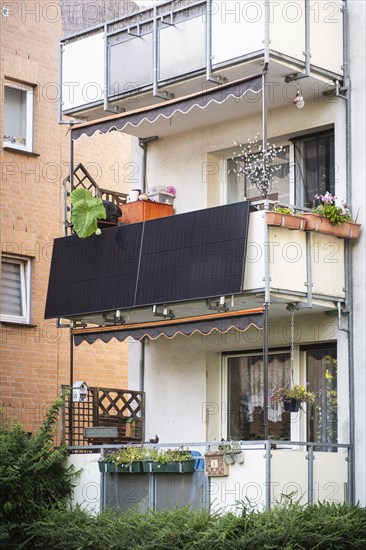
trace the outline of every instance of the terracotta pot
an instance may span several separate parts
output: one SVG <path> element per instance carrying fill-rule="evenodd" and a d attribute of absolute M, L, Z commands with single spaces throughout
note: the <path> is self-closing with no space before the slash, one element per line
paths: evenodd
<path fill-rule="evenodd" d="M 341 225 L 333 224 L 326 218 L 314 213 L 305 213 L 304 216 L 307 219 L 306 230 L 314 231 L 335 236 L 342 238 L 349 238 L 356 239 L 359 237 L 361 229 L 361 224 L 357 224 L 352 222 L 345 222 Z"/>
<path fill-rule="evenodd" d="M 306 227 L 306 220 L 303 216 L 299 216 L 290 214 L 286 214 L 275 212 L 266 212 L 266 221 L 267 225 L 284 227 L 288 229 L 295 230 L 300 230 L 298 229 L 304 230 Z"/>

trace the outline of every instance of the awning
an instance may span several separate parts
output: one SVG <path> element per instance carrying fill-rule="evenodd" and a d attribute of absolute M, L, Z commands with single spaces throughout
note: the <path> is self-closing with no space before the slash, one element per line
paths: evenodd
<path fill-rule="evenodd" d="M 254 76 L 204 90 L 196 93 L 132 111 L 102 119 L 98 121 L 85 123 L 74 127 L 71 131 L 73 140 L 77 140 L 82 135 L 92 136 L 95 132 L 104 133 L 116 130 L 140 137 L 149 137 L 153 135 L 161 136 L 176 131 L 182 131 L 215 123 L 230 118 L 230 113 L 233 118 L 245 114 L 249 107 L 259 101 L 258 94 L 261 90 L 262 82 L 262 75 L 254 75 Z"/>
<path fill-rule="evenodd" d="M 129 337 L 131 337 L 140 342 L 145 336 L 152 340 L 155 340 L 162 336 L 171 339 L 179 334 L 188 337 L 196 333 L 203 335 L 209 335 L 215 332 L 223 334 L 233 329 L 240 332 L 244 332 L 253 326 L 262 331 L 264 324 L 264 319 L 262 307 L 251 311 L 256 313 L 236 312 L 237 317 L 232 313 L 228 313 L 217 316 L 207 316 L 203 319 L 193 321 L 175 320 L 160 322 L 147 323 L 135 326 L 133 325 L 123 326 L 117 329 L 90 329 L 87 331 L 80 329 L 73 330 L 75 345 L 78 345 L 85 341 L 92 345 L 97 339 L 107 343 L 113 338 L 122 342 Z M 226 315 L 233 315 L 229 317 Z"/>

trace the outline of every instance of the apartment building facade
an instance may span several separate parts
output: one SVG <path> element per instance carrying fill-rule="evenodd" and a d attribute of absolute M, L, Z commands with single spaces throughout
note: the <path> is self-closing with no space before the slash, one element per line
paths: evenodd
<path fill-rule="evenodd" d="M 267 210 L 273 200 L 283 208 L 294 207 L 306 219 L 316 195 L 329 193 L 348 203 L 354 218 L 364 226 L 365 71 L 363 66 L 365 6 L 358 1 L 306 2 L 164 2 L 64 41 L 63 80 L 68 82 L 71 56 L 79 56 L 74 64 L 86 67 L 80 89 L 95 81 L 102 92 L 100 100 L 85 102 L 81 95 L 63 106 L 64 114 L 81 116 L 87 120 L 71 130 L 75 148 L 79 140 L 121 132 L 133 136 L 132 159 L 142 169 L 138 189 L 160 186 L 176 188 L 175 216 L 112 228 L 87 244 L 110 252 L 124 267 L 111 260 L 104 272 L 109 290 L 94 300 L 97 288 L 90 283 L 90 295 L 78 297 L 71 267 L 67 289 L 53 271 L 46 317 L 62 316 L 86 325 L 73 330 L 76 344 L 130 340 L 129 386 L 146 392 L 146 438 L 158 435 L 160 444 L 185 445 L 202 453 L 224 441 L 240 440 L 245 462 L 231 466 L 229 477 L 196 475 L 191 483 L 199 488 L 199 503 L 234 510 L 236 501 L 248 499 L 255 505 L 268 507 L 293 491 L 302 503 L 320 500 L 365 503 L 365 377 L 364 373 L 365 279 L 365 251 L 363 231 L 357 239 L 350 233 L 342 237 L 324 233 L 316 226 L 294 230 L 269 224 Z M 280 385 L 305 385 L 319 397 L 317 407 L 305 406 L 297 413 L 287 413 L 271 399 L 271 391 Z M 246 171 L 249 145 L 258 159 L 257 141 L 273 144 L 271 188 L 253 182 Z M 146 497 L 150 481 L 144 477 L 136 503 L 143 507 L 155 500 Z M 107 252 L 93 277 L 101 284 L 100 271 L 108 262 Z M 74 245 L 65 239 L 57 245 L 64 252 Z M 89 262 L 79 262 L 82 274 L 89 272 Z M 90 51 L 99 62 L 87 66 Z M 106 118 L 106 108 L 118 113 Z"/>

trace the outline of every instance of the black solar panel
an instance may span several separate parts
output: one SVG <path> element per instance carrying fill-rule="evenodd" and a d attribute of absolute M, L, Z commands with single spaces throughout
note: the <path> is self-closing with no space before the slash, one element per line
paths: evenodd
<path fill-rule="evenodd" d="M 233 204 L 104 230 L 101 235 L 83 239 L 73 236 L 55 240 L 45 314 L 46 318 L 73 316 L 122 309 L 242 293 L 249 215 L 249 203 L 242 202 Z"/>

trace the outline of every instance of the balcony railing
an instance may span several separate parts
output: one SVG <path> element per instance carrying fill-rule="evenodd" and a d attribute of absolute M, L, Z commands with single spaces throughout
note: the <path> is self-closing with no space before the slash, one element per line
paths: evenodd
<path fill-rule="evenodd" d="M 303 0 L 287 3 L 259 0 L 248 2 L 205 0 L 182 0 L 166 2 L 67 38 L 61 40 L 60 51 L 62 94 L 59 110 L 68 114 L 85 112 L 93 108 L 92 118 L 99 118 L 106 111 L 118 112 L 153 104 L 162 99 L 181 96 L 201 90 L 210 81 L 216 84 L 227 80 L 232 81 L 258 72 L 258 60 L 286 63 L 289 76 L 297 74 L 309 76 L 310 66 L 316 74 L 323 73 L 331 79 L 338 79 L 342 76 L 343 50 L 343 14 L 341 1 L 312 3 Z M 136 93 L 146 95 L 134 99 Z M 324 48 L 324 43 L 330 44 L 331 48 Z M 251 63 L 256 63 L 255 71 Z"/>
<path fill-rule="evenodd" d="M 222 477 L 209 477 L 205 475 L 203 454 L 210 448 L 210 443 L 175 442 L 162 447 L 176 448 L 180 446 L 201 453 L 202 458 L 196 461 L 195 473 L 182 475 L 172 474 L 132 474 L 104 474 L 101 479 L 97 462 L 100 455 L 100 449 L 90 448 L 95 454 L 84 455 L 78 454 L 84 449 L 74 447 L 70 460 L 78 469 L 83 468 L 74 493 L 74 503 L 93 510 L 103 510 L 107 506 L 118 507 L 124 510 L 132 507 L 144 511 L 151 509 L 160 510 L 188 504 L 195 508 L 209 508 L 220 513 L 225 511 L 240 512 L 243 504 L 258 509 L 268 509 L 277 503 L 298 502 L 303 505 L 321 502 L 337 503 L 350 502 L 349 470 L 351 447 L 347 444 L 282 441 L 241 441 L 240 445 L 244 456 L 244 463 L 229 465 L 229 475 Z M 85 488 L 91 484 L 99 488 L 100 499 L 91 501 L 85 498 Z M 101 450 L 102 454 L 112 447 L 104 446 Z"/>

